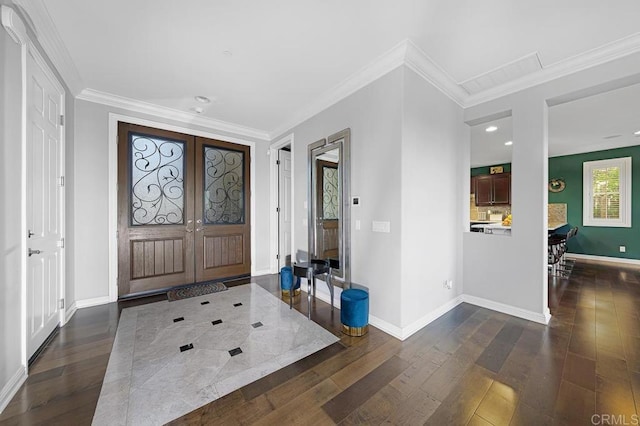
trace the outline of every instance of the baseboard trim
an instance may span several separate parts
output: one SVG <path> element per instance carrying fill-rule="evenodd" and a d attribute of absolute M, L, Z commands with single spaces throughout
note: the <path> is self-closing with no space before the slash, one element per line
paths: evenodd
<path fill-rule="evenodd" d="M 402 328 L 402 335 L 401 340 L 404 340 L 426 326 L 463 302 L 463 296 L 461 295 L 447 302 L 411 324 Z"/>
<path fill-rule="evenodd" d="M 2 389 L 0 393 L 0 412 L 1 414 L 8 405 L 11 400 L 19 390 L 22 385 L 26 380 L 28 376 L 26 367 L 20 366 L 19 368 L 5 385 Z"/>
<path fill-rule="evenodd" d="M 255 276 L 259 276 L 268 275 L 272 274 L 272 273 L 270 269 L 265 269 L 261 270 L 257 270 L 250 275 Z"/>
<path fill-rule="evenodd" d="M 588 260 L 600 262 L 619 264 L 628 264 L 633 265 L 640 266 L 640 260 L 637 259 L 621 258 L 605 256 L 592 255 L 572 253 L 567 252 L 566 257 L 570 259 Z"/>
<path fill-rule="evenodd" d="M 470 295 L 464 294 L 461 299 L 466 303 L 467 303 L 503 313 L 530 321 L 547 325 L 550 318 L 544 313 L 538 313 L 498 302 Z"/>
<path fill-rule="evenodd" d="M 386 333 L 400 340 L 403 340 L 402 335 L 402 329 L 390 323 L 372 315 L 369 315 L 369 325 L 377 328 Z"/>
<path fill-rule="evenodd" d="M 76 312 L 78 308 L 77 303 L 75 302 L 66 310 L 65 315 L 65 324 L 73 317 Z"/>
<path fill-rule="evenodd" d="M 104 296 L 95 298 L 79 300 L 75 301 L 76 309 L 80 309 L 95 306 L 106 304 L 111 302 L 110 301 L 109 296 Z"/>

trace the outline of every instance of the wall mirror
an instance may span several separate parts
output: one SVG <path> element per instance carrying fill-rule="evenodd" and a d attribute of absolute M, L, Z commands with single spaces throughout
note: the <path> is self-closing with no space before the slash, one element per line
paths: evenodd
<path fill-rule="evenodd" d="M 309 145 L 308 173 L 309 183 L 308 194 L 309 252 L 311 258 L 326 259 L 338 259 L 340 268 L 333 271 L 334 276 L 339 278 L 336 281 L 350 282 L 350 128 L 342 131 Z"/>

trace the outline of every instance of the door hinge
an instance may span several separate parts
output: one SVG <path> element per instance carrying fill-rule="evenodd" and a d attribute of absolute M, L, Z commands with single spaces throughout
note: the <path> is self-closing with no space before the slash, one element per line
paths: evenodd
<path fill-rule="evenodd" d="M 58 243 L 58 247 L 63 248 L 65 248 L 65 238 L 61 238 Z"/>
<path fill-rule="evenodd" d="M 279 259 L 279 254 L 277 254 L 276 257 L 276 259 Z"/>
<path fill-rule="evenodd" d="M 60 120 L 59 122 L 60 126 L 64 126 L 64 115 L 60 115 Z"/>
<path fill-rule="evenodd" d="M 59 307 L 60 309 L 64 309 L 65 307 L 65 302 L 64 298 L 60 298 L 62 299 L 59 299 Z"/>
<path fill-rule="evenodd" d="M 276 212 L 280 213 L 278 212 L 280 212 L 280 208 L 278 206 L 276 209 Z"/>
<path fill-rule="evenodd" d="M 280 160 L 276 160 L 276 164 L 279 165 L 280 165 Z"/>
<path fill-rule="evenodd" d="M 59 184 L 62 188 L 63 186 L 64 188 L 65 180 L 64 176 L 60 176 L 59 179 Z"/>

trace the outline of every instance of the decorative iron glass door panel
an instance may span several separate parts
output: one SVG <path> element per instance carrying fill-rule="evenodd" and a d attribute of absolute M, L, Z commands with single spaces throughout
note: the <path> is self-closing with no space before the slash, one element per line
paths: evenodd
<path fill-rule="evenodd" d="M 244 152 L 203 145 L 204 170 L 203 207 L 203 221 L 207 225 L 243 224 L 245 211 L 244 196 Z"/>
<path fill-rule="evenodd" d="M 317 198 L 317 208 L 320 214 L 317 219 L 317 244 L 316 251 L 322 259 L 333 258 L 338 258 L 339 252 L 339 222 L 340 204 L 341 196 L 340 192 L 338 163 L 326 160 L 316 159 L 317 186 L 316 190 Z"/>
<path fill-rule="evenodd" d="M 119 217 L 118 234 L 118 282 L 119 296 L 153 291 L 193 282 L 195 278 L 193 250 L 194 210 L 194 137 L 182 134 L 119 122 L 118 149 L 118 213 Z"/>
<path fill-rule="evenodd" d="M 132 226 L 184 224 L 184 198 L 185 142 L 157 138 L 149 135 L 131 132 L 127 135 L 129 139 L 130 179 L 130 199 L 131 213 L 130 222 Z"/>
<path fill-rule="evenodd" d="M 249 147 L 200 137 L 196 137 L 196 174 L 195 197 L 196 222 L 195 237 L 196 280 L 200 282 L 222 277 L 249 275 L 251 271 L 250 258 L 250 192 L 250 160 Z"/>

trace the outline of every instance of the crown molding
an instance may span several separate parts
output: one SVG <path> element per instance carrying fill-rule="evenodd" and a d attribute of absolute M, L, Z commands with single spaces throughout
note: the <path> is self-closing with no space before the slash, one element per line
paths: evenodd
<path fill-rule="evenodd" d="M 477 105 L 538 85 L 609 62 L 635 53 L 640 52 L 640 32 L 604 45 L 555 63 L 545 67 L 539 71 L 470 96 L 465 100 L 464 107 L 469 107 Z"/>
<path fill-rule="evenodd" d="M 73 95 L 76 96 L 84 88 L 84 84 L 80 75 L 49 14 L 43 0 L 14 0 L 14 3 L 22 9 L 28 16 L 35 26 L 34 31 L 36 33 L 38 41 Z"/>
<path fill-rule="evenodd" d="M 442 92 L 462 108 L 467 108 L 487 102 L 590 68 L 636 53 L 640 51 L 640 32 L 547 66 L 538 71 L 471 95 L 443 69 L 408 38 L 403 41 L 364 68 L 350 76 L 344 81 L 327 92 L 317 101 L 313 103 L 271 133 L 272 138 L 281 135 L 391 71 L 399 66 L 404 65 Z"/>
<path fill-rule="evenodd" d="M 25 25 L 20 17 L 12 8 L 2 5 L 1 8 L 1 17 L 2 25 L 13 40 L 18 44 L 23 45 L 27 43 L 28 37 L 27 31 Z"/>
<path fill-rule="evenodd" d="M 91 89 L 84 89 L 81 93 L 76 96 L 76 99 L 82 100 L 149 115 L 170 120 L 201 126 L 209 129 L 213 129 L 265 141 L 271 140 L 267 131 L 252 128 L 210 118 L 203 117 L 187 112 L 146 102 L 107 93 Z"/>
<path fill-rule="evenodd" d="M 288 120 L 270 133 L 272 139 L 274 139 L 333 105 L 399 67 L 404 63 L 405 58 L 408 46 L 408 40 L 404 40 L 395 46 L 366 66 L 348 77 L 336 86 L 324 93 L 315 101 L 303 108 Z"/>
<path fill-rule="evenodd" d="M 465 100 L 468 96 L 468 92 L 455 82 L 453 78 L 423 51 L 416 46 L 411 40 L 405 40 L 407 47 L 406 55 L 404 59 L 404 64 L 451 99 L 460 106 L 464 107 Z"/>

